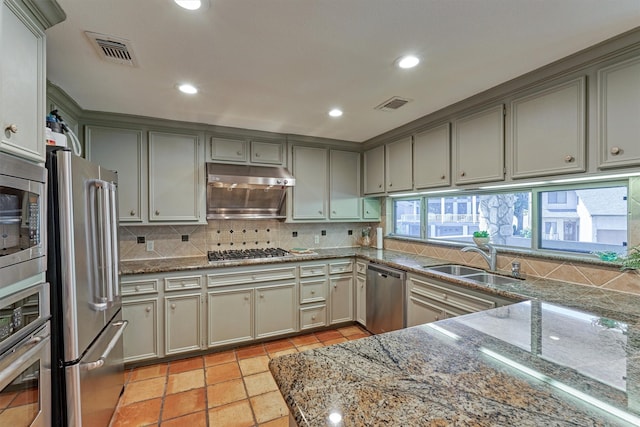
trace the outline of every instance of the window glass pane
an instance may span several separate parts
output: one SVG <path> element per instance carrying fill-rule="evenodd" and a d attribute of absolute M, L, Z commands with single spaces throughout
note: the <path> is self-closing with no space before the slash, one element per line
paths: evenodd
<path fill-rule="evenodd" d="M 414 200 L 394 200 L 393 210 L 394 212 L 394 234 L 421 238 L 420 227 L 420 219 L 421 215 L 420 208 L 420 199 Z"/>
<path fill-rule="evenodd" d="M 613 251 L 621 254 L 625 252 L 627 237 L 627 186 L 618 186 L 615 187 L 577 189 L 565 191 L 548 191 L 540 193 L 540 210 L 541 222 L 545 226 L 541 229 L 540 248 L 583 253 Z"/>
<path fill-rule="evenodd" d="M 479 194 L 470 196 L 454 197 L 428 197 L 427 202 L 428 209 L 427 220 L 427 238 L 436 239 L 453 241 L 472 242 L 473 231 L 485 230 L 489 231 L 492 243 L 500 245 L 531 248 L 531 193 L 527 192 L 516 193 Z"/>

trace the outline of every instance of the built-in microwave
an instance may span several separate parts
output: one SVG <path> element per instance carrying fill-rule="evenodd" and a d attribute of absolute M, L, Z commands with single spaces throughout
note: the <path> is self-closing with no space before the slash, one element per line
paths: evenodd
<path fill-rule="evenodd" d="M 39 165 L 0 152 L 0 288 L 45 271 L 46 267 L 45 215 L 46 203 L 46 169 Z"/>

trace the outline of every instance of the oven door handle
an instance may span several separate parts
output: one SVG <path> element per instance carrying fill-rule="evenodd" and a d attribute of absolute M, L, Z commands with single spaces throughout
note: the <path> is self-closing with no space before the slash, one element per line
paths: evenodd
<path fill-rule="evenodd" d="M 117 343 L 120 339 L 124 331 L 128 324 L 128 320 L 124 320 L 113 323 L 112 326 L 119 327 L 118 331 L 114 335 L 101 356 L 97 360 L 90 362 L 80 363 L 80 370 L 90 371 L 102 367 L 111 352 L 115 347 Z"/>
<path fill-rule="evenodd" d="M 22 343 L 18 345 L 14 352 L 10 353 L 8 357 L 10 357 L 15 354 L 21 354 L 7 366 L 3 366 L 1 359 L 0 362 L 0 390 L 4 389 L 9 384 L 15 379 L 16 371 L 22 366 L 37 356 L 44 346 L 46 346 L 48 342 L 49 334 L 42 336 L 34 336 Z"/>

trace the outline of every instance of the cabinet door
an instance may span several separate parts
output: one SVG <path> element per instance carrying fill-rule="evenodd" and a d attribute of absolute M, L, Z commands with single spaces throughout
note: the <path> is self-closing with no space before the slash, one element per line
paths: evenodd
<path fill-rule="evenodd" d="M 129 325 L 124 332 L 124 354 L 125 362 L 129 362 L 156 358 L 160 357 L 159 326 L 158 297 L 153 297 L 149 298 L 124 298 L 122 304 L 122 318 L 129 321 Z"/>
<path fill-rule="evenodd" d="M 461 184 L 504 180 L 504 106 L 500 105 L 459 119 L 454 122 L 454 160 L 455 184 Z"/>
<path fill-rule="evenodd" d="M 450 126 L 448 122 L 447 124 L 434 128 L 418 134 L 414 135 L 414 149 L 413 162 L 414 180 L 415 188 L 418 189 L 450 185 Z"/>
<path fill-rule="evenodd" d="M 186 351 L 197 350 L 201 348 L 201 304 L 201 293 L 186 294 L 168 295 L 164 297 L 165 307 L 165 355 L 181 353 Z"/>
<path fill-rule="evenodd" d="M 313 148 L 307 147 L 293 146 L 293 173 L 296 180 L 296 184 L 293 188 L 293 219 L 326 219 L 326 205 L 328 197 L 327 162 L 327 150 L 322 148 Z"/>
<path fill-rule="evenodd" d="M 240 162 L 242 163 L 248 161 L 248 142 L 243 139 L 229 139 L 212 137 L 210 145 L 211 160 L 217 161 Z"/>
<path fill-rule="evenodd" d="M 364 194 L 380 194 L 385 192 L 384 178 L 385 178 L 385 146 L 380 146 L 364 152 Z"/>
<path fill-rule="evenodd" d="M 340 276 L 330 277 L 330 324 L 343 323 L 341 322 L 353 321 L 353 284 L 354 280 L 352 275 Z"/>
<path fill-rule="evenodd" d="M 360 217 L 360 154 L 355 152 L 332 150 L 330 152 L 330 193 L 329 207 L 331 219 L 359 219 Z"/>
<path fill-rule="evenodd" d="M 386 191 L 390 192 L 395 191 L 400 191 L 411 190 L 413 185 L 412 162 L 412 141 L 410 136 L 408 138 L 388 144 L 386 146 L 385 158 L 386 160 L 385 166 L 386 174 L 385 178 L 386 186 Z"/>
<path fill-rule="evenodd" d="M 259 164 L 267 164 L 280 165 L 284 164 L 284 144 L 279 142 L 270 142 L 251 140 L 251 162 Z"/>
<path fill-rule="evenodd" d="M 363 198 L 363 207 L 362 218 L 370 220 L 380 220 L 381 212 L 381 203 L 379 198 Z"/>
<path fill-rule="evenodd" d="M 2 128 L 0 139 L 0 149 L 31 160 L 44 161 L 45 155 L 44 129 L 45 121 L 46 90 L 45 73 L 45 36 L 43 31 L 32 22 L 18 7 L 14 1 L 4 1 L 2 5 L 0 32 L 0 39 L 2 56 L 0 82 L 0 117 Z"/>
<path fill-rule="evenodd" d="M 366 276 L 362 275 L 356 275 L 356 321 L 366 327 Z"/>
<path fill-rule="evenodd" d="M 252 340 L 254 335 L 253 324 L 254 324 L 253 311 L 253 289 L 242 289 L 238 290 L 214 291 L 208 293 L 208 343 L 209 347 Z"/>
<path fill-rule="evenodd" d="M 407 309 L 407 327 L 415 326 L 427 323 L 429 323 L 444 319 L 445 315 L 444 310 L 438 305 L 431 303 L 427 300 L 422 298 L 416 297 L 410 294 Z"/>
<path fill-rule="evenodd" d="M 585 96 L 585 78 L 583 77 L 532 94 L 515 100 L 511 103 L 512 121 L 513 167 L 512 177 L 519 178 L 579 172 L 584 172 L 586 167 L 585 156 L 586 139 L 585 130 L 586 111 Z"/>
<path fill-rule="evenodd" d="M 640 56 L 600 70 L 597 77 L 598 85 L 598 93 L 599 159 L 599 167 L 605 168 L 625 166 L 640 165 Z"/>
<path fill-rule="evenodd" d="M 87 159 L 97 163 L 104 167 L 118 172 L 118 184 L 119 218 L 121 222 L 140 222 L 144 220 L 143 214 L 146 210 L 145 202 L 146 174 L 146 164 L 143 160 L 146 156 L 145 147 L 142 140 L 142 131 L 137 130 L 91 126 L 85 126 L 85 146 Z"/>
<path fill-rule="evenodd" d="M 256 298 L 256 308 L 255 312 L 256 326 L 256 338 L 260 338 L 279 335 L 297 331 L 297 316 L 296 287 L 295 283 L 282 284 L 260 287 L 255 288 Z"/>
<path fill-rule="evenodd" d="M 154 132 L 149 132 L 149 221 L 197 221 L 204 218 L 203 210 L 204 189 L 204 164 L 201 160 L 200 146 L 198 137 L 194 135 L 185 135 Z"/>

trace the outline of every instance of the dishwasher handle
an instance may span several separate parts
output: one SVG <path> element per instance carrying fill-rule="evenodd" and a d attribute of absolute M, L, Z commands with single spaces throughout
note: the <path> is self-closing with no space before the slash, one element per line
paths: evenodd
<path fill-rule="evenodd" d="M 367 270 L 380 274 L 384 277 L 388 277 L 388 276 L 401 279 L 405 279 L 405 272 L 400 270 L 393 269 L 388 267 L 377 264 L 368 264 Z"/>

